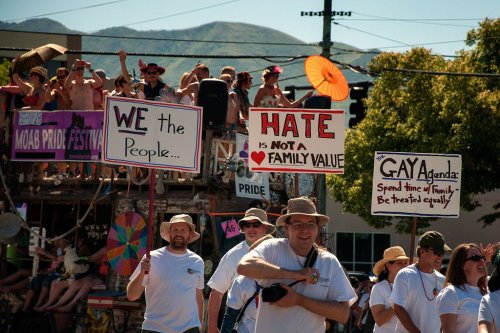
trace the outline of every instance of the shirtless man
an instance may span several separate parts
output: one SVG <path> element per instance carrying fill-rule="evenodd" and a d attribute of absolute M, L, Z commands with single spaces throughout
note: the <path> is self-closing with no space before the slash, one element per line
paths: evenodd
<path fill-rule="evenodd" d="M 68 91 L 72 103 L 70 108 L 73 110 L 94 110 L 93 101 L 93 90 L 103 85 L 103 83 L 100 77 L 96 74 L 92 68 L 91 63 L 77 59 L 73 65 L 71 71 L 65 82 L 65 87 Z M 93 79 L 84 79 L 83 75 L 86 67 L 91 75 Z"/>

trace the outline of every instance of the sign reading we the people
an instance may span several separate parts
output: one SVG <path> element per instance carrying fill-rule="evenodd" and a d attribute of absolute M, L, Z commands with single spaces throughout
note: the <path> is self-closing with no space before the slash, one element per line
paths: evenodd
<path fill-rule="evenodd" d="M 249 114 L 249 166 L 252 171 L 272 171 L 302 173 L 335 173 L 342 174 L 344 170 L 344 110 L 294 109 L 282 108 L 278 109 L 264 108 L 251 108 Z"/>
<path fill-rule="evenodd" d="M 103 162 L 114 164 L 129 165 L 152 168 L 193 172 L 200 172 L 201 137 L 202 129 L 202 108 L 199 107 L 116 97 L 107 97 L 105 101 L 103 147 Z"/>
<path fill-rule="evenodd" d="M 71 161 L 84 162 L 99 161 L 101 157 L 101 152 L 103 112 L 99 111 L 15 111 L 12 129 L 12 161 Z"/>
<path fill-rule="evenodd" d="M 441 217 L 458 218 L 460 206 L 461 168 L 461 155 L 453 154 L 434 154 L 395 152 L 375 152 L 373 178 L 372 200 L 371 211 L 373 215 L 415 216 L 428 217 Z"/>

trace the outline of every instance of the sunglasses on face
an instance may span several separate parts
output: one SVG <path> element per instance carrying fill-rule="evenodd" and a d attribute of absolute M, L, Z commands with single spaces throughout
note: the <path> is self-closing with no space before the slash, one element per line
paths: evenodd
<path fill-rule="evenodd" d="M 149 72 L 148 70 L 147 74 L 150 75 L 154 75 L 158 73 L 155 71 L 153 71 Z"/>
<path fill-rule="evenodd" d="M 232 80 L 223 80 L 227 83 L 231 83 L 234 81 Z"/>
<path fill-rule="evenodd" d="M 470 260 L 474 262 L 478 262 L 487 260 L 486 259 L 485 256 L 481 255 L 472 255 L 472 256 L 466 259 L 465 261 L 469 261 Z"/>
<path fill-rule="evenodd" d="M 84 69 L 84 67 L 76 67 L 75 70 L 79 71 L 83 71 Z"/>
<path fill-rule="evenodd" d="M 60 75 L 62 76 L 57 76 L 58 81 L 59 80 L 67 78 L 66 77 L 66 75 Z"/>
<path fill-rule="evenodd" d="M 432 251 L 435 256 L 439 256 L 440 257 L 444 256 L 444 252 L 438 251 L 432 248 L 428 248 L 429 251 Z"/>
<path fill-rule="evenodd" d="M 248 222 L 244 221 L 240 223 L 242 229 L 243 228 L 257 228 L 261 226 L 262 224 L 263 223 L 259 221 L 253 222 Z"/>

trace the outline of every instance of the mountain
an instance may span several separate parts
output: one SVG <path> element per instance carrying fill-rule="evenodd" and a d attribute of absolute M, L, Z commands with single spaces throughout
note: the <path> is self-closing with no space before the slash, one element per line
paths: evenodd
<path fill-rule="evenodd" d="M 278 64 L 285 70 L 279 81 L 282 87 L 292 85 L 308 87 L 309 83 L 305 77 L 303 63 L 304 57 L 289 61 L 294 57 L 321 53 L 321 48 L 316 46 L 300 45 L 305 43 L 283 32 L 260 26 L 241 23 L 214 22 L 193 28 L 180 30 L 159 30 L 139 31 L 125 27 L 114 27 L 101 30 L 91 34 L 83 34 L 82 41 L 83 59 L 92 63 L 94 68 L 103 68 L 109 77 L 113 78 L 120 73 L 118 55 L 85 55 L 85 51 L 108 53 L 116 53 L 122 48 L 130 54 L 135 53 L 142 56 L 128 56 L 127 67 L 131 73 L 135 67 L 137 75 L 137 59 L 142 58 L 145 63 L 154 62 L 167 68 L 162 80 L 176 87 L 183 72 L 190 71 L 199 60 L 210 68 L 212 76 L 217 77 L 222 67 L 228 65 L 234 66 L 237 71 L 250 71 L 254 77 L 254 85 L 261 84 L 261 73 L 264 68 L 272 64 Z M 80 32 L 69 29 L 58 22 L 48 19 L 33 19 L 18 23 L 10 23 L 0 22 L 0 29 L 71 34 L 80 34 Z M 355 65 L 365 66 L 374 55 L 355 52 L 356 48 L 347 44 L 335 43 L 332 51 L 334 60 Z M 348 70 L 342 70 L 349 82 L 367 81 L 367 77 Z M 210 58 L 206 55 L 233 56 L 241 56 L 258 55 L 264 58 L 239 59 Z M 176 57 L 152 56 L 158 54 L 178 55 Z M 231 41 L 239 43 L 217 43 L 211 41 Z M 200 55 L 195 58 L 183 57 L 181 55 Z M 305 91 L 296 93 L 300 97 Z M 278 59 L 274 56 L 284 56 Z M 349 52 L 343 50 L 355 50 Z M 268 57 L 269 60 L 262 59 Z"/>

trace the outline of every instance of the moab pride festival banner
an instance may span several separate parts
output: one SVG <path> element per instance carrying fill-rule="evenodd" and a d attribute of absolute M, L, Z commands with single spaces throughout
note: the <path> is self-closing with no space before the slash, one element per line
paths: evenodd
<path fill-rule="evenodd" d="M 200 163 L 202 120 L 202 107 L 190 106 L 116 97 L 107 97 L 105 102 L 103 148 L 103 162 L 113 164 L 128 165 L 152 168 L 193 172 L 200 172 Z"/>
<path fill-rule="evenodd" d="M 453 154 L 434 154 L 391 152 L 375 152 L 371 211 L 373 215 L 415 216 L 430 217 L 439 217 L 458 218 L 460 206 L 461 168 L 461 155 Z"/>
<path fill-rule="evenodd" d="M 335 173 L 342 174 L 344 170 L 344 111 L 340 110 L 310 109 L 294 109 L 282 108 L 278 109 L 264 108 L 251 108 L 249 114 L 249 150 L 250 154 L 249 163 L 251 171 L 270 171 L 304 173 Z"/>
<path fill-rule="evenodd" d="M 95 111 L 18 111 L 14 113 L 12 143 L 12 160 L 17 161 L 99 161 L 101 157 L 102 127 L 103 121 L 103 112 Z"/>

